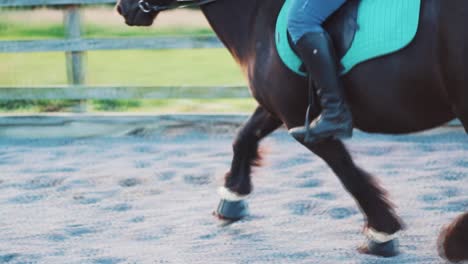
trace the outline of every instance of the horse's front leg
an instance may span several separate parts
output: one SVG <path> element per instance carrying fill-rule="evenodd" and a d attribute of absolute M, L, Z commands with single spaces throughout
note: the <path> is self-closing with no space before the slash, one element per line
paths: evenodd
<path fill-rule="evenodd" d="M 373 177 L 355 165 L 349 153 L 341 141 L 330 139 L 317 144 L 309 144 L 300 142 L 323 159 L 330 167 L 339 178 L 346 189 L 354 198 L 365 215 L 367 220 L 367 224 L 364 229 L 365 233 L 369 239 L 368 245 L 360 248 L 361 253 L 365 253 L 387 257 L 393 256 L 398 254 L 398 247 L 395 234 L 403 228 L 400 220 L 395 213 L 393 207 L 386 197 L 386 193 L 373 178 Z"/>
<path fill-rule="evenodd" d="M 251 166 L 258 165 L 260 157 L 258 151 L 259 141 L 282 125 L 281 121 L 266 111 L 263 107 L 259 106 L 238 133 L 233 145 L 233 151 L 234 153 L 230 171 L 226 173 L 224 186 L 219 189 L 219 193 L 221 196 L 221 201 L 217 210 L 217 215 L 221 218 L 233 220 L 239 220 L 247 214 L 246 204 L 244 200 L 248 194 L 252 192 L 251 173 Z"/>

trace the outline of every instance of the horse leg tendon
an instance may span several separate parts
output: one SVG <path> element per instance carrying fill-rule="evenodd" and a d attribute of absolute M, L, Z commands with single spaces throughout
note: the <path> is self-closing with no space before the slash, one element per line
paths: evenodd
<path fill-rule="evenodd" d="M 389 234 L 393 234 L 402 229 L 402 224 L 399 218 L 394 211 L 393 206 L 386 197 L 386 193 L 378 183 L 372 176 L 355 165 L 349 153 L 342 142 L 338 140 L 327 140 L 320 143 L 312 145 L 303 142 L 303 144 L 326 162 L 338 177 L 345 188 L 355 199 L 366 217 L 367 221 L 367 227 L 371 228 L 377 231 Z"/>
<path fill-rule="evenodd" d="M 258 151 L 259 141 L 282 125 L 281 121 L 267 112 L 263 107 L 259 106 L 238 133 L 233 145 L 233 151 L 234 153 L 230 171 L 226 173 L 225 180 L 225 187 L 231 191 L 240 195 L 247 195 L 252 191 L 251 176 L 251 166 L 259 165 L 260 157 Z"/>

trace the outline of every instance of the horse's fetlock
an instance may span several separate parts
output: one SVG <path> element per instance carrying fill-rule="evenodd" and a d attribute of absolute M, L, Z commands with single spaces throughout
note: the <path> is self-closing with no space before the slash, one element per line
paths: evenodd
<path fill-rule="evenodd" d="M 404 226 L 401 220 L 394 213 L 394 212 L 388 209 L 384 210 L 380 209 L 372 214 L 373 215 L 368 215 L 368 227 L 372 228 L 380 232 L 389 234 L 393 234 L 404 229 Z"/>
<path fill-rule="evenodd" d="M 231 192 L 241 196 L 245 196 L 249 195 L 252 191 L 252 187 L 250 183 L 246 184 L 228 185 L 227 183 L 225 187 L 231 191 Z"/>

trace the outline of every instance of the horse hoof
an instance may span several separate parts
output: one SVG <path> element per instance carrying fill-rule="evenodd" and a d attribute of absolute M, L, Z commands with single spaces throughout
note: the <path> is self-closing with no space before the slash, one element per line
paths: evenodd
<path fill-rule="evenodd" d="M 384 257 L 393 257 L 398 255 L 399 254 L 398 245 L 398 239 L 394 239 L 387 242 L 382 243 L 378 243 L 371 240 L 368 241 L 367 245 L 364 245 L 358 248 L 359 253 L 373 255 Z"/>
<path fill-rule="evenodd" d="M 244 200 L 236 201 L 230 201 L 225 199 L 221 199 L 215 214 L 219 219 L 224 220 L 233 221 L 237 221 L 247 216 L 248 214 L 248 208 L 247 204 Z"/>
<path fill-rule="evenodd" d="M 221 187 L 218 189 L 218 193 L 221 197 L 221 200 L 216 210 L 215 215 L 219 218 L 224 220 L 235 221 L 239 220 L 243 218 L 248 215 L 248 207 L 246 201 L 247 195 L 240 195 L 236 193 L 225 187 Z"/>

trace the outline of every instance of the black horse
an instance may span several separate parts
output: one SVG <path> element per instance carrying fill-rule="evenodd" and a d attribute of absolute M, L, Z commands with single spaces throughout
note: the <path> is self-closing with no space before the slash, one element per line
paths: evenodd
<path fill-rule="evenodd" d="M 355 127 L 367 132 L 397 134 L 420 131 L 436 127 L 458 117 L 468 132 L 468 35 L 463 33 L 468 20 L 468 2 L 464 0 L 423 0 L 418 33 L 411 44 L 399 52 L 360 64 L 343 78 L 346 96 L 352 110 Z M 307 80 L 287 69 L 278 56 L 275 46 L 275 25 L 277 16 L 284 1 L 258 0 L 148 0 L 119 0 L 117 11 L 124 16 L 128 25 L 151 25 L 160 11 L 181 6 L 190 2 L 199 5 L 215 32 L 242 68 L 248 80 L 250 90 L 259 105 L 249 120 L 239 132 L 233 144 L 234 155 L 230 171 L 226 174 L 225 192 L 236 200 L 252 192 L 251 168 L 259 158 L 258 142 L 283 124 L 288 128 L 303 125 L 307 104 Z M 361 250 L 365 253 L 387 256 L 397 254 L 395 249 L 382 249 L 382 246 L 392 242 L 397 232 L 403 228 L 402 222 L 396 214 L 384 191 L 372 176 L 357 166 L 341 141 L 332 139 L 313 145 L 298 139 L 302 144 L 324 160 L 339 178 L 346 189 L 355 199 L 367 219 L 366 229 L 370 239 L 369 245 Z M 316 109 L 313 113 L 316 117 L 320 113 Z"/>

